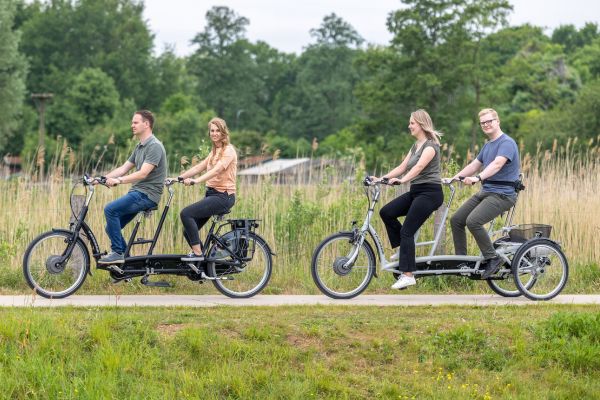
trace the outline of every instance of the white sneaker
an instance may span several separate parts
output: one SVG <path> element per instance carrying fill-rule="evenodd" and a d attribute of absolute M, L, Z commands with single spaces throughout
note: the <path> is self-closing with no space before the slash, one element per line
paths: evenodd
<path fill-rule="evenodd" d="M 393 289 L 403 289 L 409 286 L 415 285 L 416 283 L 414 276 L 409 276 L 402 274 L 398 280 L 390 287 Z"/>

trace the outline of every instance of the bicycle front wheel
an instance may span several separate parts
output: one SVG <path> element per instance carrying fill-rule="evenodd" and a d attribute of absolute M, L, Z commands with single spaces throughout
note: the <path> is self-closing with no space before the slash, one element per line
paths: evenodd
<path fill-rule="evenodd" d="M 83 284 L 89 270 L 90 260 L 87 248 L 81 239 L 77 238 L 71 254 L 67 256 L 66 251 L 72 238 L 72 233 L 67 231 L 52 231 L 43 234 L 34 239 L 27 248 L 23 260 L 23 269 L 25 280 L 34 291 L 45 298 L 64 298 L 74 293 Z"/>
<path fill-rule="evenodd" d="M 348 299 L 357 296 L 367 288 L 374 274 L 376 263 L 375 255 L 369 243 L 365 241 L 359 246 L 353 240 L 354 236 L 352 232 L 340 232 L 325 239 L 316 249 L 312 257 L 311 270 L 313 280 L 322 293 L 334 299 Z M 348 262 L 355 252 L 359 253 L 352 263 Z"/>
<path fill-rule="evenodd" d="M 242 236 L 237 239 L 230 233 L 220 238 L 226 243 L 232 243 L 227 247 L 247 259 L 240 266 L 228 265 L 212 262 L 208 264 L 209 275 L 218 279 L 212 281 L 217 290 L 228 297 L 237 298 L 249 298 L 260 292 L 269 282 L 272 272 L 272 253 L 266 241 L 258 235 L 251 232 L 246 236 Z M 221 258 L 227 262 L 233 262 L 234 260 L 230 253 L 223 250 L 218 245 L 214 245 L 208 252 L 210 259 Z M 236 246 L 240 247 L 241 242 L 244 248 L 236 250 Z"/>

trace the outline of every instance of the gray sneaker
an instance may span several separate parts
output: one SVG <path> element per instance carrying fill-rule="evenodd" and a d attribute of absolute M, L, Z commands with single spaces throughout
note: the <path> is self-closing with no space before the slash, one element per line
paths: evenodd
<path fill-rule="evenodd" d="M 104 264 L 108 265 L 119 264 L 123 264 L 124 262 L 124 255 L 119 253 L 114 252 L 110 252 L 110 253 L 103 257 L 98 261 L 98 264 Z"/>
<path fill-rule="evenodd" d="M 488 260 L 487 261 L 487 265 L 486 263 L 485 269 L 481 275 L 482 280 L 483 279 L 487 279 L 498 272 L 503 264 L 504 263 L 504 259 L 498 256 L 495 257 Z"/>

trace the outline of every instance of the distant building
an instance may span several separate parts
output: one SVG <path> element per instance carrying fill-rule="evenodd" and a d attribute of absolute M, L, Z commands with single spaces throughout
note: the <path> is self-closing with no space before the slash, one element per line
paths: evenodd
<path fill-rule="evenodd" d="M 299 158 L 293 159 L 280 159 L 267 161 L 255 166 L 238 171 L 237 175 L 241 180 L 252 182 L 269 177 L 276 183 L 302 183 L 321 182 L 326 175 L 332 179 L 343 180 L 352 174 L 352 168 L 339 161 L 323 159 Z"/>
<path fill-rule="evenodd" d="M 21 172 L 21 157 L 17 156 L 9 155 L 5 155 L 2 160 L 2 173 L 4 177 L 9 177 L 10 175 L 17 174 Z"/>
<path fill-rule="evenodd" d="M 261 155 L 263 156 L 252 156 L 241 159 L 238 163 L 238 168 L 242 168 L 244 169 L 252 167 L 260 164 L 264 162 L 272 160 L 272 156 L 267 156 Z"/>

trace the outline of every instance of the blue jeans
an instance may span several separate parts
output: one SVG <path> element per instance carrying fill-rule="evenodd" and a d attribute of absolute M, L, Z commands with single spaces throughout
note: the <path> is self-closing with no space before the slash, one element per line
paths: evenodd
<path fill-rule="evenodd" d="M 149 199 L 146 194 L 136 191 L 132 191 L 116 200 L 111 202 L 106 205 L 104 210 L 106 221 L 106 230 L 111 242 L 111 250 L 117 253 L 124 254 L 127 244 L 122 235 L 121 230 L 140 212 L 148 209 L 157 205 L 157 204 Z"/>

